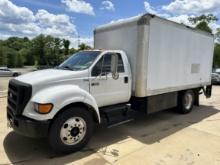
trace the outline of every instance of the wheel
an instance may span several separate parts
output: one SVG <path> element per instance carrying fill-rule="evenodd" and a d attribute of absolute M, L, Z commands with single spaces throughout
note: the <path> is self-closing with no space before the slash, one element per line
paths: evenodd
<path fill-rule="evenodd" d="M 13 77 L 17 77 L 18 75 L 18 73 L 14 73 L 13 76 Z"/>
<path fill-rule="evenodd" d="M 186 90 L 188 91 L 184 91 L 180 93 L 179 92 L 178 101 L 178 111 L 183 114 L 185 114 L 191 112 L 192 109 L 194 104 L 195 96 L 194 92 L 191 90 Z"/>
<path fill-rule="evenodd" d="M 94 121 L 90 112 L 85 109 L 81 107 L 72 107 L 74 108 L 67 109 L 62 113 L 56 117 L 51 126 L 49 133 L 49 137 L 48 137 L 50 145 L 55 151 L 62 153 L 68 153 L 77 151 L 83 148 L 87 143 L 92 135 L 94 127 Z"/>

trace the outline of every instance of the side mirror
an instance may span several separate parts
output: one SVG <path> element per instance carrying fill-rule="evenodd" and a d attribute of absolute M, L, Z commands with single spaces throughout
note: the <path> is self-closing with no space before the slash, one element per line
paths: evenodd
<path fill-rule="evenodd" d="M 113 56 L 112 54 L 111 62 L 111 66 L 112 78 L 116 80 L 117 79 L 119 78 L 118 69 L 117 71 L 118 67 L 118 56 L 119 55 L 115 54 Z"/>

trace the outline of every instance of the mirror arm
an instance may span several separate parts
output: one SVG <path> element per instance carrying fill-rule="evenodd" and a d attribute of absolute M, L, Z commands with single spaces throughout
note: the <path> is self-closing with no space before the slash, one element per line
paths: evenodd
<path fill-rule="evenodd" d="M 112 65 L 111 63 L 112 67 L 112 78 L 116 80 L 117 78 L 118 80 L 119 75 L 117 70 L 118 68 L 118 55 L 116 54 L 115 53 L 112 57 Z"/>

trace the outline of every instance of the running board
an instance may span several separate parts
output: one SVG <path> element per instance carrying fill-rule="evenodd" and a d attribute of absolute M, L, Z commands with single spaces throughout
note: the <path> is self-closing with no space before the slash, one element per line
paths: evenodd
<path fill-rule="evenodd" d="M 110 128 L 124 124 L 125 124 L 134 120 L 135 119 L 127 119 L 129 120 L 122 121 L 118 123 L 113 124 L 108 126 L 108 128 Z"/>
<path fill-rule="evenodd" d="M 100 108 L 101 120 L 102 126 L 109 128 L 123 124 L 127 123 L 134 120 L 136 111 L 130 109 L 130 104 L 120 104 L 116 105 L 107 107 Z"/>

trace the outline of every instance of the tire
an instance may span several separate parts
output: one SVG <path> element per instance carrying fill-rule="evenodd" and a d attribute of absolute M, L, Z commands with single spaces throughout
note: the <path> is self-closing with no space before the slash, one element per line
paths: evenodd
<path fill-rule="evenodd" d="M 193 91 L 192 90 L 188 90 L 186 91 L 180 92 L 178 98 L 178 112 L 183 113 L 181 114 L 186 114 L 192 111 L 194 104 L 195 99 L 195 95 Z"/>
<path fill-rule="evenodd" d="M 90 138 L 92 135 L 94 127 L 94 121 L 92 117 L 92 114 L 84 108 L 80 107 L 74 107 L 67 109 L 62 113 L 57 116 L 53 122 L 49 131 L 49 135 L 48 138 L 50 146 L 57 152 L 62 153 L 69 153 L 73 152 L 78 151 L 84 147 L 88 142 Z"/>
<path fill-rule="evenodd" d="M 17 77 L 18 75 L 18 73 L 14 73 L 13 76 L 13 77 Z"/>

